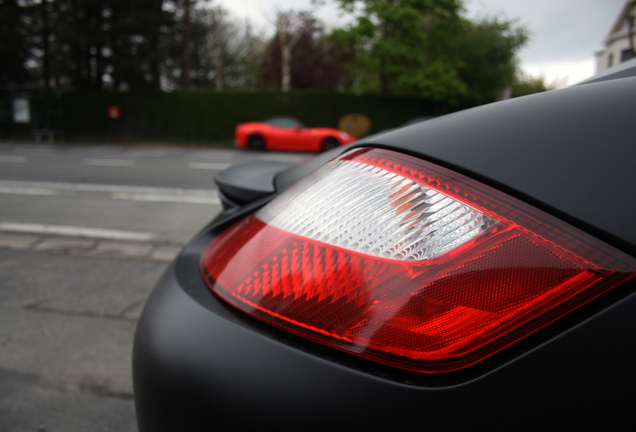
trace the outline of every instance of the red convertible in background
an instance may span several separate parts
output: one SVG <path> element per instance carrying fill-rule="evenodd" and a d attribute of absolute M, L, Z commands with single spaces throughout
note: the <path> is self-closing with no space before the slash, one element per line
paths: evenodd
<path fill-rule="evenodd" d="M 275 117 L 259 122 L 251 122 L 240 124 L 235 128 L 235 145 L 240 148 L 254 150 L 311 151 L 315 152 L 328 150 L 357 140 L 357 138 L 343 131 L 336 129 L 319 127 L 313 128 L 307 127 L 296 119 L 289 117 Z"/>

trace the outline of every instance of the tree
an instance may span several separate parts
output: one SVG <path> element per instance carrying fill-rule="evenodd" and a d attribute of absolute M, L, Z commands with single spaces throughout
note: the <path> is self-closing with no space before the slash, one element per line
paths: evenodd
<path fill-rule="evenodd" d="M 165 4 L 164 0 L 111 0 L 108 8 L 102 12 L 108 19 L 103 28 L 107 35 L 107 41 L 103 51 L 108 63 L 105 76 L 110 80 L 112 89 L 132 88 L 150 88 L 159 89 L 161 84 L 161 67 L 168 53 L 168 45 L 173 39 L 174 29 L 176 25 L 175 14 L 173 10 L 164 8 Z"/>
<path fill-rule="evenodd" d="M 20 5 L 19 0 L 0 0 L 0 65 L 0 87 L 11 85 L 21 84 L 25 82 L 30 78 L 26 68 L 26 62 L 29 56 L 28 30 L 23 20 L 24 10 Z"/>
<path fill-rule="evenodd" d="M 235 39 L 235 50 L 238 61 L 235 70 L 236 79 L 234 81 L 236 87 L 246 87 L 252 90 L 256 90 L 258 79 L 258 71 L 260 64 L 260 60 L 264 51 L 264 42 L 263 38 L 253 34 L 252 26 L 249 20 L 246 20 L 243 26 L 244 30 L 244 34 L 242 38 Z"/>
<path fill-rule="evenodd" d="M 224 89 L 224 70 L 229 60 L 227 57 L 230 50 L 229 45 L 232 39 L 237 33 L 235 28 L 228 18 L 228 12 L 220 6 L 207 9 L 200 9 L 196 11 L 195 22 L 197 33 L 195 52 L 197 67 L 196 75 L 198 78 L 198 86 L 207 86 L 208 82 L 212 77 L 216 91 Z"/>
<path fill-rule="evenodd" d="M 514 98 L 555 89 L 558 85 L 556 83 L 546 84 L 544 76 L 535 77 L 518 71 L 516 75 L 511 87 L 511 96 Z"/>
<path fill-rule="evenodd" d="M 167 54 L 168 36 L 174 29 L 174 9 L 164 8 L 169 2 L 160 0 L 0 0 L 0 32 L 7 32 L 7 38 L 0 39 L 0 54 L 6 57 L 10 66 L 7 71 L 18 70 L 22 72 L 4 73 L 12 83 L 81 89 L 160 88 L 161 65 Z M 10 50 L 4 55 L 5 40 Z"/>
<path fill-rule="evenodd" d="M 492 102 L 500 99 L 502 91 L 513 85 L 518 68 L 516 53 L 528 41 L 528 31 L 523 27 L 517 25 L 515 21 L 496 17 L 482 19 L 474 22 L 467 19 L 462 19 L 461 26 L 453 36 L 442 41 L 437 50 L 444 51 L 452 63 L 457 64 L 457 75 L 465 85 L 467 91 L 462 98 L 464 104 L 472 106 Z"/>
<path fill-rule="evenodd" d="M 257 85 L 257 75 L 262 56 L 264 49 L 264 42 L 261 36 L 253 33 L 252 26 L 249 20 L 240 21 L 226 21 L 226 30 L 222 32 L 221 40 L 225 48 L 221 51 L 223 84 L 224 87 L 239 88 L 248 88 L 255 89 Z"/>
<path fill-rule="evenodd" d="M 183 4 L 183 26 L 182 49 L 181 72 L 182 84 L 182 88 L 186 90 L 190 88 L 191 80 L 191 36 L 192 32 L 191 17 L 191 13 L 193 2 L 192 0 L 182 0 Z"/>
<path fill-rule="evenodd" d="M 220 90 L 227 88 L 256 87 L 255 76 L 263 45 L 260 37 L 253 34 L 251 25 L 248 20 L 240 21 L 233 19 L 227 11 L 220 6 L 208 7 L 204 6 L 195 8 L 192 13 L 190 48 L 190 69 L 191 87 L 196 88 L 213 88 Z M 164 77 L 167 88 L 179 88 L 182 84 L 182 31 L 181 26 L 176 31 L 176 36 L 169 55 L 164 62 Z"/>
<path fill-rule="evenodd" d="M 279 31 L 270 41 L 263 56 L 261 71 L 261 78 L 264 84 L 270 86 L 290 89 L 341 90 L 347 87 L 347 80 L 350 75 L 345 64 L 351 59 L 352 55 L 351 51 L 325 36 L 324 24 L 315 18 L 312 12 L 302 12 L 300 16 L 299 31 L 297 39 L 288 53 L 284 54 L 283 44 L 286 39 L 280 37 Z"/>
<path fill-rule="evenodd" d="M 278 38 L 281 54 L 281 90 L 284 92 L 289 92 L 291 85 L 291 72 L 292 50 L 303 34 L 310 31 L 315 21 L 309 12 L 290 11 L 286 12 L 279 11 L 277 15 L 276 24 L 276 34 Z"/>
<path fill-rule="evenodd" d="M 354 22 L 343 29 L 337 29 L 332 33 L 333 38 L 356 52 L 352 68 L 357 73 L 361 91 L 377 91 L 383 94 L 415 94 L 435 100 L 456 100 L 466 93 L 466 85 L 458 75 L 459 64 L 435 49 L 439 40 L 450 36 L 462 26 L 459 15 L 462 0 L 338 0 L 341 9 L 354 15 Z"/>

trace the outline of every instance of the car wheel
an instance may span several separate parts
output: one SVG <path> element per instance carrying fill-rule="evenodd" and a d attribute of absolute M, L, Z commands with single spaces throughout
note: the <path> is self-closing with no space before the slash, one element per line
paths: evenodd
<path fill-rule="evenodd" d="M 258 135 L 253 135 L 248 138 L 246 148 L 249 150 L 265 150 L 265 140 L 262 136 Z"/>
<path fill-rule="evenodd" d="M 338 140 L 334 138 L 330 137 L 325 139 L 324 139 L 321 144 L 321 151 L 325 151 L 338 147 L 340 144 Z"/>

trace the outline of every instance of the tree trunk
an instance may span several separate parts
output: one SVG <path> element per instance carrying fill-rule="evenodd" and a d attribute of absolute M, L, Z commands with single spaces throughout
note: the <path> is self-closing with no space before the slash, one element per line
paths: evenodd
<path fill-rule="evenodd" d="M 281 88 L 282 92 L 286 93 L 290 91 L 291 85 L 291 48 L 287 45 L 281 45 Z"/>
<path fill-rule="evenodd" d="M 217 91 L 221 91 L 223 88 L 223 82 L 222 67 L 223 69 L 222 57 L 221 16 L 220 12 L 216 12 L 214 18 L 214 47 L 213 54 L 215 73 L 215 87 Z"/>
<path fill-rule="evenodd" d="M 191 69 L 190 47 L 191 35 L 191 16 L 190 12 L 191 0 L 185 0 L 184 25 L 184 34 L 182 56 L 182 86 L 184 90 L 190 89 L 191 83 L 190 73 Z"/>
<path fill-rule="evenodd" d="M 49 16 L 47 6 L 47 2 L 43 0 L 41 4 L 42 33 L 43 63 L 43 73 L 44 87 L 47 92 L 50 88 L 50 54 L 49 35 L 50 31 L 49 24 Z"/>
<path fill-rule="evenodd" d="M 159 34 L 161 7 L 161 2 L 154 1 L 151 10 L 151 21 L 150 44 L 151 57 L 150 60 L 150 69 L 152 77 L 151 82 L 151 88 L 157 90 L 161 89 L 160 72 L 160 60 L 158 51 L 159 49 Z"/>
<path fill-rule="evenodd" d="M 104 18 L 102 12 L 104 9 L 104 5 L 101 0 L 97 5 L 96 12 L 95 10 L 96 18 L 96 27 L 98 30 L 95 48 L 96 50 L 95 55 L 96 67 L 95 87 L 99 89 L 104 89 L 104 80 L 103 80 L 105 65 L 104 67 L 105 62 L 103 56 L 102 49 L 103 51 L 103 38 L 104 36 L 102 30 L 103 23 Z"/>
<path fill-rule="evenodd" d="M 249 90 L 256 90 L 257 80 L 256 71 L 257 69 L 254 65 L 255 60 L 255 56 L 254 41 L 252 35 L 252 30 L 251 25 L 248 20 L 246 24 L 246 39 L 248 42 L 248 58 L 250 62 L 249 67 Z"/>

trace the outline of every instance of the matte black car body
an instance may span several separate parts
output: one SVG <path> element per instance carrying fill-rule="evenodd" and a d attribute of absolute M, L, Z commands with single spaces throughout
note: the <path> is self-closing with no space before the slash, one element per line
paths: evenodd
<path fill-rule="evenodd" d="M 204 247 L 229 224 L 252 212 L 323 163 L 352 147 L 371 146 L 387 148 L 417 156 L 471 177 L 533 205 L 631 255 L 636 257 L 636 120 L 636 77 L 603 81 L 489 105 L 363 139 L 347 147 L 332 150 L 305 163 L 279 172 L 281 166 L 262 169 L 259 174 L 248 167 L 231 168 L 219 185 L 227 207 L 183 252 L 168 270 L 149 299 L 138 326 L 134 350 L 134 393 L 140 431 L 284 430 L 321 431 L 348 430 L 497 430 L 614 429 L 630 427 L 636 419 L 636 283 L 633 279 L 538 332 L 483 361 L 458 372 L 429 375 L 391 368 L 297 337 L 244 315 L 213 295 L 200 276 L 199 263 Z M 243 177 L 243 184 L 230 189 L 231 177 Z M 260 190 L 250 195 L 250 183 Z"/>

